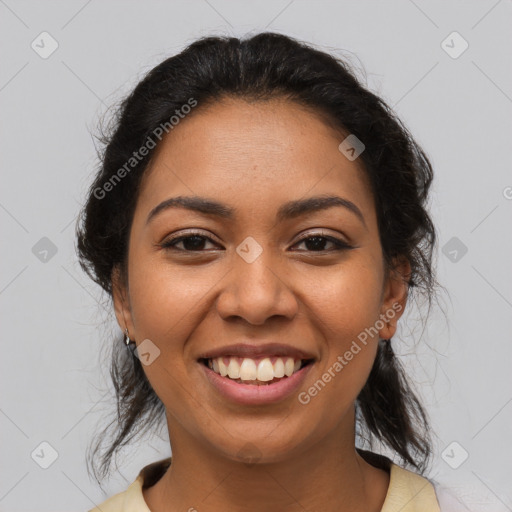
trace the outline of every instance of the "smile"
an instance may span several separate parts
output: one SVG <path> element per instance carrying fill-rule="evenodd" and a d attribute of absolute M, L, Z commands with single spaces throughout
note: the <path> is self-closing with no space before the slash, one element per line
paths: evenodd
<path fill-rule="evenodd" d="M 199 362 L 210 384 L 224 397 L 244 405 L 259 405 L 271 403 L 283 400 L 297 390 L 313 365 L 314 359 L 305 360 L 288 357 L 265 357 L 260 359 L 233 357 L 224 357 L 209 359 L 200 359 Z"/>
<path fill-rule="evenodd" d="M 226 377 L 236 382 L 251 385 L 268 385 L 278 381 L 281 379 L 290 377 L 304 366 L 312 362 L 312 360 L 303 360 L 290 357 L 243 358 L 233 356 L 231 357 L 219 357 L 211 359 L 203 359 L 203 364 L 205 364 L 216 373 L 222 377 Z"/>

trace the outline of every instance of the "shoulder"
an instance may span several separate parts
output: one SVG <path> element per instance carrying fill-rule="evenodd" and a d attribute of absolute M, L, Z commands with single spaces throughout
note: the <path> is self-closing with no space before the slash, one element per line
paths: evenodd
<path fill-rule="evenodd" d="M 381 512 L 393 512 L 397 511 L 404 512 L 468 512 L 467 508 L 449 489 L 438 482 L 433 480 L 432 481 L 420 475 L 405 469 L 395 464 L 391 464 L 390 479 L 390 483 L 387 495 Z"/>
<path fill-rule="evenodd" d="M 381 512 L 441 512 L 434 486 L 430 480 L 418 474 L 401 467 L 393 463 L 390 468 L 390 481 L 388 491 Z"/>
<path fill-rule="evenodd" d="M 146 503 L 143 496 L 143 488 L 150 487 L 160 478 L 170 465 L 171 458 L 168 458 L 152 463 L 142 468 L 137 477 L 125 491 L 116 494 L 87 512 L 151 512 Z"/>
<path fill-rule="evenodd" d="M 143 480 L 140 474 L 135 481 L 124 491 L 114 495 L 103 502 L 93 509 L 92 509 L 87 512 L 150 512 L 143 498 L 142 490 Z"/>

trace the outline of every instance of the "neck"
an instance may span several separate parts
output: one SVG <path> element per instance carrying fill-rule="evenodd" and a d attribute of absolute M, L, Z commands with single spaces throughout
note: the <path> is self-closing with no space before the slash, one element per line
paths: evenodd
<path fill-rule="evenodd" d="M 298 450 L 296 454 L 278 462 L 247 464 L 227 458 L 207 447 L 201 445 L 187 433 L 175 428 L 171 429 L 174 449 L 171 466 L 157 483 L 144 491 L 144 498 L 152 512 L 172 512 L 176 510 L 197 510 L 203 512 L 231 511 L 236 512 L 253 512 L 264 510 L 270 512 L 290 512 L 309 510 L 321 510 L 325 512 L 377 512 L 381 510 L 389 484 L 389 473 L 370 465 L 355 450 L 354 423 L 349 421 L 353 427 L 344 430 L 341 425 L 337 432 L 305 450 Z"/>

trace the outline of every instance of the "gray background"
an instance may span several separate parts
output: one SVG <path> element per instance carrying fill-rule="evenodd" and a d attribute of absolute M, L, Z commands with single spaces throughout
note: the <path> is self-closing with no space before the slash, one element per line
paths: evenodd
<path fill-rule="evenodd" d="M 512 140 L 511 1 L 452 2 L 402 1 L 375 2 L 190 0 L 169 2 L 59 1 L 48 2 L 0 0 L 2 187 L 0 193 L 0 219 L 2 234 L 2 271 L 0 277 L 2 335 L 0 427 L 1 435 L 0 511 L 85 511 L 106 498 L 87 475 L 84 459 L 86 446 L 95 428 L 114 409 L 109 396 L 108 361 L 102 360 L 100 348 L 109 332 L 119 332 L 99 292 L 78 267 L 74 250 L 74 222 L 96 164 L 94 145 L 89 133 L 109 106 L 130 90 L 146 71 L 199 36 L 210 34 L 241 35 L 271 29 L 296 37 L 348 58 L 366 70 L 368 86 L 392 105 L 431 158 L 436 174 L 431 210 L 440 234 L 438 261 L 439 279 L 449 292 L 423 332 L 414 309 L 405 317 L 395 343 L 428 408 L 438 437 L 431 476 L 453 489 L 470 511 L 512 511 L 512 383 L 510 367 L 512 360 L 512 181 L 510 148 Z M 106 487 L 107 496 L 125 489 L 143 465 L 169 455 L 166 431 L 129 448 L 119 462 L 121 470 Z M 30 45 L 51 49 L 49 36 L 38 36 L 45 30 L 58 42 L 58 49 L 45 60 Z M 59 456 L 46 470 L 39 465 L 51 462 L 52 449 L 40 443 L 49 443 Z M 455 31 L 470 45 L 467 50 L 456 58 L 464 44 Z"/>

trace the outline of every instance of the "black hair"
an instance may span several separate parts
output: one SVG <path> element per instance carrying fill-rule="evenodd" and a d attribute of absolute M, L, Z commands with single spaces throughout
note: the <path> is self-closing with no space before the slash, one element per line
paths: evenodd
<path fill-rule="evenodd" d="M 126 280 L 126 262 L 130 228 L 142 178 L 154 152 L 154 148 L 134 159 L 134 151 L 144 146 L 164 129 L 170 131 L 184 105 L 197 105 L 197 109 L 225 98 L 240 98 L 250 101 L 283 98 L 315 111 L 343 133 L 355 135 L 366 147 L 360 156 L 374 199 L 380 237 L 386 269 L 392 269 L 396 257 L 406 257 L 410 264 L 409 295 L 420 293 L 428 299 L 429 311 L 436 286 L 432 258 L 436 242 L 436 231 L 426 208 L 433 172 L 429 159 L 388 105 L 363 85 L 345 60 L 281 34 L 261 33 L 245 39 L 230 37 L 206 37 L 196 40 L 180 53 L 165 60 L 148 72 L 119 106 L 109 131 L 101 136 L 100 167 L 92 184 L 77 224 L 77 249 L 81 266 L 96 283 L 112 298 L 112 273 L 118 269 Z M 370 376 L 356 401 L 358 425 L 366 434 L 392 449 L 402 461 L 421 472 L 425 470 L 431 453 L 430 429 L 425 411 L 407 381 L 404 370 L 394 354 L 390 343 L 380 344 Z M 120 335 L 114 342 L 111 370 L 117 401 L 117 415 L 97 439 L 92 455 L 93 471 L 98 481 L 108 475 L 113 455 L 136 435 L 143 433 L 165 417 L 165 408 L 149 383 L 138 358 L 124 346 Z M 115 438 L 102 453 L 101 447 L 111 429 Z M 108 190 L 108 200 L 103 197 Z"/>

